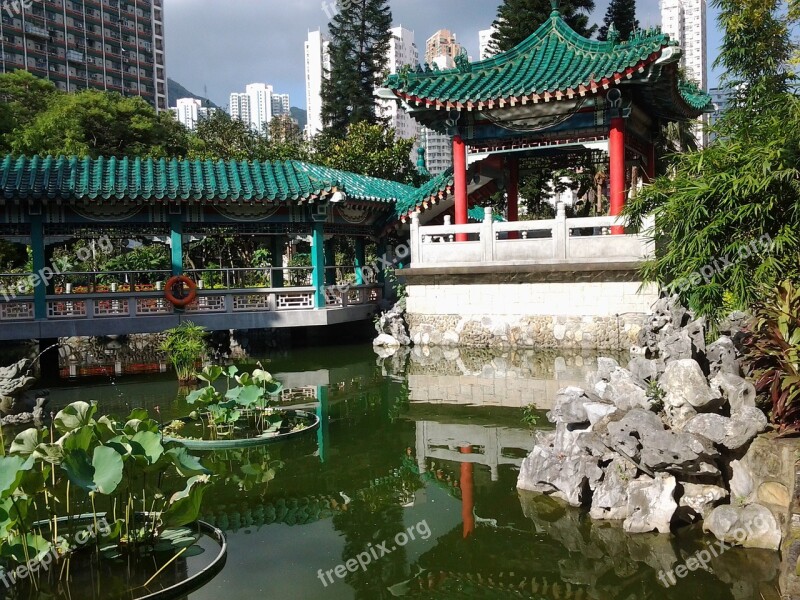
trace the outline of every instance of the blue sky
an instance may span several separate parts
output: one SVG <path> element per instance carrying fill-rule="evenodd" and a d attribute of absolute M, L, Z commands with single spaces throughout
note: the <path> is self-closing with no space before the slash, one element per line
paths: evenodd
<path fill-rule="evenodd" d="M 278 92 L 290 94 L 292 105 L 305 108 L 304 59 L 303 46 L 308 30 L 327 29 L 327 17 L 320 0 L 165 0 L 167 56 L 167 74 L 196 94 L 203 94 L 205 88 L 214 103 L 226 106 L 230 92 L 244 90 L 245 85 L 252 82 L 265 82 L 273 85 Z M 401 25 L 415 32 L 417 45 L 423 47 L 426 38 L 440 28 L 448 28 L 456 33 L 459 40 L 475 58 L 478 53 L 478 31 L 488 27 L 494 19 L 499 0 L 392 0 L 395 25 Z M 658 0 L 638 0 L 637 13 L 643 27 L 660 24 Z M 721 37 L 716 26 L 716 14 L 710 6 L 708 16 L 709 31 L 708 42 L 709 66 L 714 62 Z M 609 0 L 598 0 L 594 18 L 595 22 L 601 22 Z M 713 72 L 709 80 L 712 86 L 718 81 L 718 74 Z"/>

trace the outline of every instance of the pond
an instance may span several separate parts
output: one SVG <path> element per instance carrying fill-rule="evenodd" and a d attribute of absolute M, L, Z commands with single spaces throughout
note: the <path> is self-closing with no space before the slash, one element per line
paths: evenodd
<path fill-rule="evenodd" d="M 624 534 L 618 525 L 590 522 L 585 513 L 515 489 L 519 465 L 532 445 L 532 430 L 522 422 L 522 407 L 532 402 L 544 410 L 561 386 L 580 383 L 597 360 L 593 355 L 544 352 L 505 353 L 454 351 L 418 351 L 380 360 L 367 345 L 274 352 L 260 360 L 284 384 L 283 403 L 319 414 L 323 423 L 315 432 L 268 446 L 205 453 L 202 460 L 219 475 L 203 501 L 204 519 L 227 532 L 230 553 L 225 568 L 212 582 L 188 597 L 192 600 L 272 598 L 504 598 L 633 600 L 638 599 L 777 599 L 778 554 L 732 549 L 717 554 L 705 567 L 671 579 L 669 573 L 712 542 L 691 528 L 673 536 Z M 124 415 L 134 406 L 157 410 L 164 421 L 186 414 L 187 406 L 170 374 L 153 374 L 144 379 L 129 377 L 102 384 L 72 382 L 51 392 L 54 409 L 77 400 L 98 400 L 101 413 Z M 80 598 L 105 598 L 87 591 Z M 537 426 L 548 426 L 542 411 Z"/>

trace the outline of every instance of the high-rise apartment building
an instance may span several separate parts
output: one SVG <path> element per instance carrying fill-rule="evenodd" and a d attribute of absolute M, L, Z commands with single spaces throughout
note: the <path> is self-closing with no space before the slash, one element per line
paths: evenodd
<path fill-rule="evenodd" d="M 479 60 L 485 60 L 491 57 L 493 53 L 490 46 L 492 38 L 497 29 L 493 26 L 488 29 L 482 30 L 479 31 Z"/>
<path fill-rule="evenodd" d="M 323 79 L 330 70 L 329 40 L 319 31 L 308 32 L 308 37 L 305 43 L 306 108 L 307 112 L 307 122 L 305 133 L 307 138 L 313 137 L 323 130 L 322 112 L 322 85 Z"/>
<path fill-rule="evenodd" d="M 433 64 L 434 59 L 441 57 L 445 57 L 453 59 L 460 54 L 462 47 L 457 41 L 455 34 L 445 29 L 441 29 L 435 33 L 426 41 L 425 63 Z"/>
<path fill-rule="evenodd" d="M 118 92 L 127 96 L 141 96 L 158 110 L 168 110 L 167 83 L 165 60 L 163 0 L 48 0 L 34 2 L 4 3 L 0 23 L 0 63 L 3 72 L 21 69 L 50 80 L 61 90 L 72 91 L 89 88 Z"/>
<path fill-rule="evenodd" d="M 230 98 L 229 110 L 232 117 L 250 125 L 253 130 L 268 134 L 270 121 L 275 116 L 289 113 L 289 96 L 285 94 L 275 94 L 272 86 L 264 83 L 253 83 L 246 86 L 244 93 L 231 93 Z"/>
<path fill-rule="evenodd" d="M 706 0 L 660 0 L 660 5 L 662 21 L 662 30 L 679 43 L 682 50 L 681 65 L 684 69 L 687 77 L 705 91 L 708 89 Z M 709 120 L 704 116 L 699 119 L 698 124 L 695 128 L 695 136 L 699 147 L 706 146 L 707 136 L 704 126 Z"/>
<path fill-rule="evenodd" d="M 406 65 L 416 66 L 419 62 L 419 53 L 414 40 L 414 32 L 400 26 L 390 29 L 391 37 L 389 50 L 387 58 L 387 68 L 391 74 L 398 73 Z M 395 100 L 377 100 L 379 114 L 389 120 L 391 125 L 396 131 L 396 137 L 406 139 L 417 138 L 419 134 L 419 127 L 415 120 Z M 416 157 L 415 149 L 413 156 Z"/>
<path fill-rule="evenodd" d="M 678 41 L 682 50 L 681 66 L 685 69 L 687 77 L 699 85 L 702 90 L 708 90 L 707 39 L 706 14 L 706 0 L 661 0 L 660 4 L 662 21 L 662 30 L 670 35 L 671 39 Z"/>
<path fill-rule="evenodd" d="M 203 101 L 195 98 L 181 98 L 176 101 L 176 107 L 170 108 L 176 119 L 190 130 L 194 130 L 198 122 L 206 118 L 219 109 L 203 106 Z"/>
<path fill-rule="evenodd" d="M 452 166 L 452 141 L 451 136 L 422 127 L 420 136 L 422 144 L 426 151 L 427 170 L 434 176 L 443 172 Z M 453 69 L 456 65 L 454 59 L 448 55 L 425 57 L 428 64 L 435 65 L 441 70 Z"/>
<path fill-rule="evenodd" d="M 272 93 L 272 112 L 273 116 L 286 115 L 290 115 L 290 101 L 289 94 L 278 94 Z"/>

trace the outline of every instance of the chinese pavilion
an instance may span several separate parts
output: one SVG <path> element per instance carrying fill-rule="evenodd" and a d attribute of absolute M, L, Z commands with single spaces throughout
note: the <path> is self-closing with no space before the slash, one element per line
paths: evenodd
<path fill-rule="evenodd" d="M 422 125 L 453 136 L 453 168 L 455 225 L 467 224 L 470 188 L 488 172 L 495 180 L 499 170 L 506 181 L 509 221 L 518 220 L 519 159 L 533 156 L 562 157 L 575 153 L 607 150 L 609 159 L 610 199 L 611 216 L 620 214 L 626 198 L 626 168 L 637 164 L 650 179 L 655 176 L 655 142 L 664 123 L 692 120 L 713 109 L 710 96 L 679 77 L 680 47 L 660 30 L 636 31 L 628 41 L 621 41 L 613 27 L 606 42 L 586 39 L 571 29 L 563 20 L 555 2 L 550 18 L 516 48 L 486 60 L 472 63 L 464 54 L 457 58 L 455 69 L 442 71 L 428 65 L 389 76 L 378 96 L 395 99 Z M 413 211 L 425 212 L 423 206 L 412 206 L 400 218 L 406 220 Z"/>

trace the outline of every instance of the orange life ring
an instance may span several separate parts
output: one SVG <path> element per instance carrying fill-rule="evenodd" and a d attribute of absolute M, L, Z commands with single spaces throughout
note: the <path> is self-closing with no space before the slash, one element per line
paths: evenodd
<path fill-rule="evenodd" d="M 196 299 L 197 293 L 197 287 L 194 281 L 186 276 L 183 275 L 170 278 L 165 284 L 165 296 L 176 308 L 183 308 L 189 305 Z"/>

